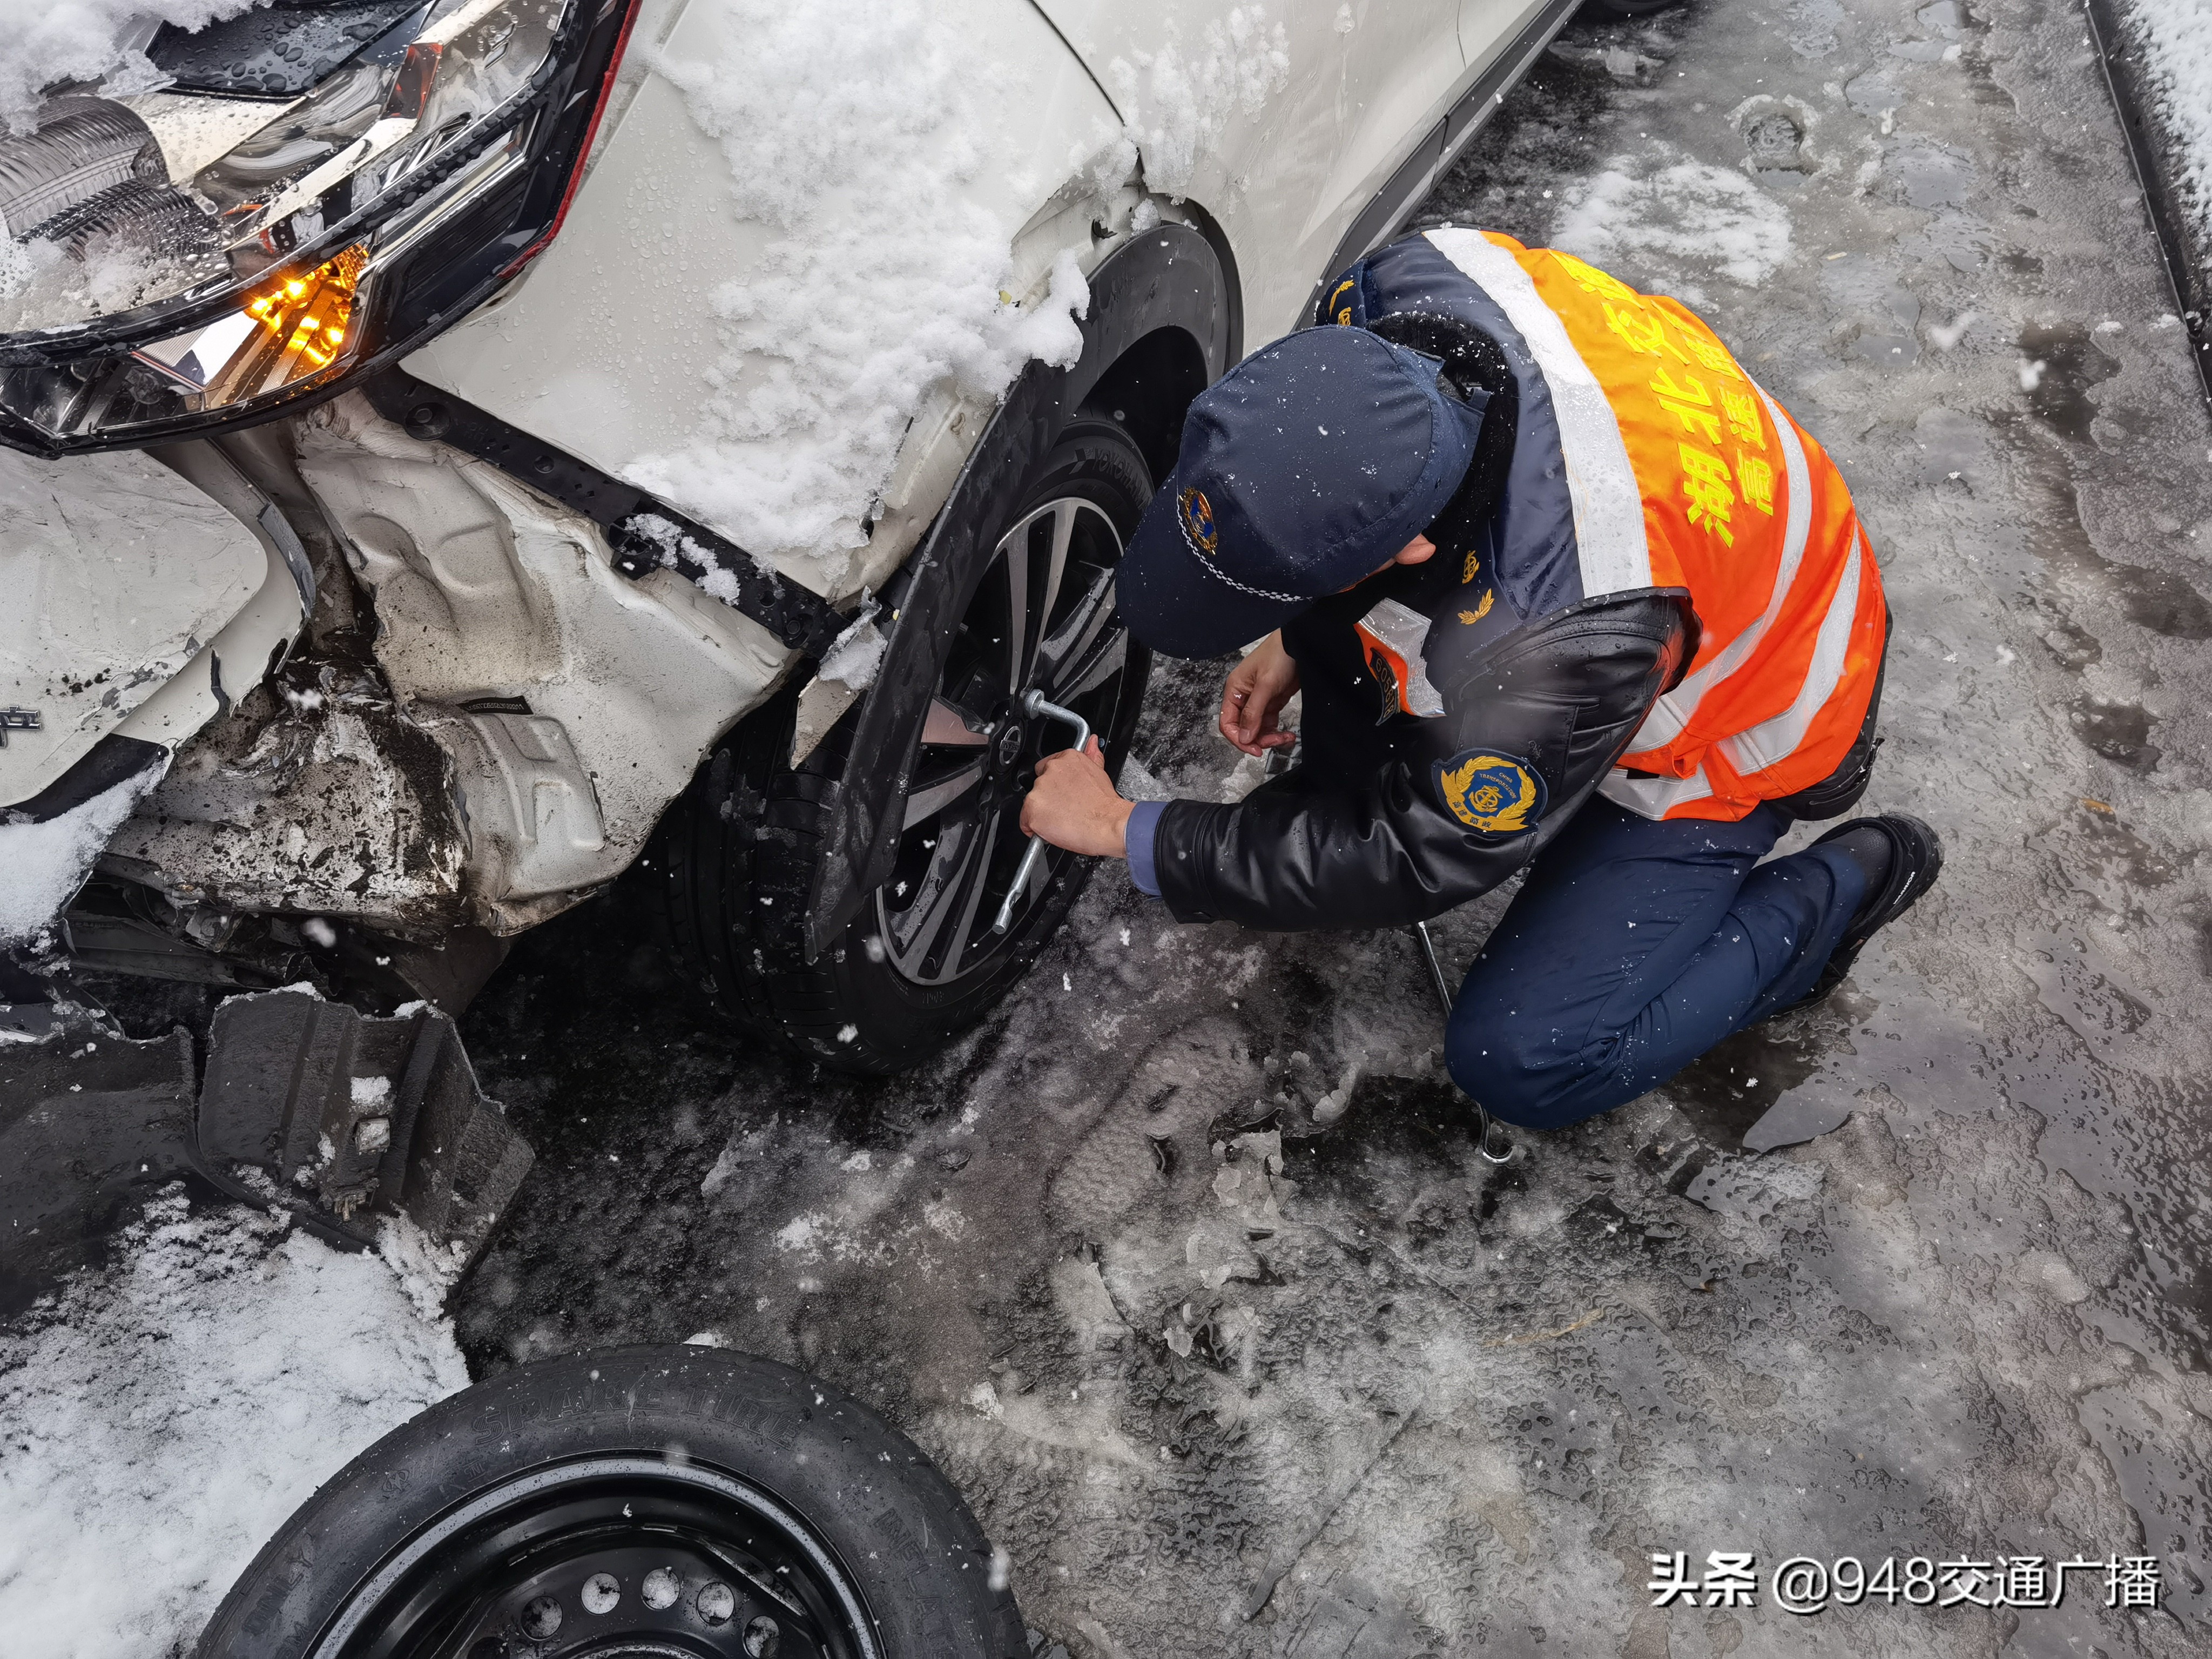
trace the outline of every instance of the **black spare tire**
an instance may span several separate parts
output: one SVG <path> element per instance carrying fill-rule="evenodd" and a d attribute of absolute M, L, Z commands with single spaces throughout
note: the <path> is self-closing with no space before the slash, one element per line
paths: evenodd
<path fill-rule="evenodd" d="M 839 935 L 810 957 L 800 927 L 823 855 L 834 793 L 852 769 L 895 768 L 905 757 L 856 752 L 850 718 L 793 767 L 793 696 L 782 697 L 734 730 L 665 820 L 653 854 L 680 957 L 717 1006 L 746 1029 L 838 1070 L 892 1073 L 923 1061 L 986 1013 L 1020 978 L 1075 903 L 1094 861 L 1048 848 L 1001 934 L 992 927 L 1024 859 L 1020 805 L 1040 756 L 1070 744 L 1068 727 L 1022 708 L 1028 690 L 1083 715 L 1103 742 L 1109 769 L 1118 777 L 1142 700 L 1150 655 L 1130 639 L 1115 604 L 1115 569 L 1152 491 L 1150 470 L 1129 434 L 1110 419 L 1083 417 L 1068 427 L 1009 515 L 987 559 L 964 573 L 934 565 L 915 580 L 963 584 L 945 611 L 962 618 L 936 664 L 938 692 L 919 738 L 893 871 Z"/>
<path fill-rule="evenodd" d="M 202 1633 L 198 1659 L 1024 1659 L 1023 1623 L 978 1525 L 957 1493 L 908 1439 L 862 1404 L 785 1365 L 702 1347 L 641 1345 L 538 1363 L 492 1378 L 436 1405 L 374 1445 L 316 1492 L 264 1547 Z"/>

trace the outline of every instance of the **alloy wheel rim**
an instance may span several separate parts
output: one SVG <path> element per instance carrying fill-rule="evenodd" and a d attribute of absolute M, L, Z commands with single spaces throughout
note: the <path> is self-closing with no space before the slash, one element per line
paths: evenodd
<path fill-rule="evenodd" d="M 876 938 L 894 970 L 909 981 L 938 988 L 988 972 L 1025 939 L 1053 883 L 1064 876 L 1074 856 L 1049 848 L 1006 935 L 988 931 L 1027 844 L 1018 828 L 1019 801 L 1039 755 L 1067 746 L 1066 728 L 1021 714 L 1018 700 L 1029 689 L 1084 714 L 1103 741 L 1121 712 L 1128 641 L 1115 606 L 1114 578 L 1124 544 L 1112 520 L 1095 501 L 1072 494 L 1043 502 L 1000 538 L 961 627 L 924 724 L 892 875 L 876 893 Z"/>

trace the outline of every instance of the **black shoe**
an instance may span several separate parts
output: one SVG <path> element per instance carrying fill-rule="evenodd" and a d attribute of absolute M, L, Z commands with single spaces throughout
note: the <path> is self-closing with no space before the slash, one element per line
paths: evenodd
<path fill-rule="evenodd" d="M 1819 837 L 1814 846 L 1840 840 L 1856 832 L 1875 830 L 1888 842 L 1890 853 L 1885 874 L 1869 889 L 1810 993 L 1767 1018 L 1806 1008 L 1827 998 L 1848 975 L 1858 954 L 1875 933 L 1900 918 L 1933 885 L 1942 866 L 1943 854 L 1938 834 L 1924 822 L 1904 814 L 1850 820 Z"/>

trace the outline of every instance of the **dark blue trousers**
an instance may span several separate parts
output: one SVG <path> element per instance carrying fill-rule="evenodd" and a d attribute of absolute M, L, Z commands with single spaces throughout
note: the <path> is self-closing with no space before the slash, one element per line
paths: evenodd
<path fill-rule="evenodd" d="M 1662 1083 L 1721 1040 L 1809 992 L 1864 894 L 1864 874 L 1849 855 L 1830 845 L 1758 866 L 1792 820 L 1764 805 L 1738 822 L 1651 821 L 1594 798 L 1542 853 L 1466 977 L 1447 1028 L 1446 1063 L 1459 1087 L 1502 1120 L 1528 1128 L 1553 1128 L 1626 1103 Z"/>

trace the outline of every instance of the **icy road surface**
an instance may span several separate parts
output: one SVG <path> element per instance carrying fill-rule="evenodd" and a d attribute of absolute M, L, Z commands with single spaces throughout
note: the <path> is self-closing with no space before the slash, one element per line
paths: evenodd
<path fill-rule="evenodd" d="M 1430 994 L 1403 935 L 1282 939 L 1174 926 L 1109 869 L 1010 1009 L 945 1064 L 888 1086 L 823 1079 L 703 1037 L 606 902 L 532 938 L 471 1019 L 473 1053 L 541 1153 L 504 1242 L 457 1302 L 459 1335 L 477 1369 L 588 1344 L 702 1335 L 809 1365 L 889 1410 L 945 1466 L 1006 1549 L 1030 1621 L 1078 1655 L 1667 1655 L 2203 1653 L 2212 1558 L 2208 1310 L 2212 819 L 2212 438 L 2114 118 L 2076 14 L 2059 3 L 1735 3 L 1569 37 L 1432 201 L 1436 215 L 1565 245 L 1697 307 L 1837 458 L 1857 493 L 1898 613 L 1874 805 L 1923 813 L 1949 837 L 1944 881 L 1826 1009 L 1736 1042 L 1668 1089 L 1589 1128 L 1524 1143 L 1502 1173 L 1476 1161 L 1435 1065 Z M 1765 1571 L 1790 1557 L 2159 1559 L 2165 1607 L 2106 1610 L 2104 1575 L 2075 1572 L 2056 1611 L 1863 1603 L 1799 1619 L 1772 1606 Z M 1218 669 L 1163 671 L 1138 753 L 1179 792 L 1218 794 L 1235 757 L 1209 733 Z M 1653 1607 L 1650 1555 L 1756 1553 L 1758 1606 Z M 1804 1146 L 1747 1158 L 1741 1131 L 1773 1104 L 1846 1123 Z M 1443 928 L 1464 963 L 1504 896 Z M 1313 1109 L 1357 1066 L 1350 1109 L 1324 1130 Z"/>

